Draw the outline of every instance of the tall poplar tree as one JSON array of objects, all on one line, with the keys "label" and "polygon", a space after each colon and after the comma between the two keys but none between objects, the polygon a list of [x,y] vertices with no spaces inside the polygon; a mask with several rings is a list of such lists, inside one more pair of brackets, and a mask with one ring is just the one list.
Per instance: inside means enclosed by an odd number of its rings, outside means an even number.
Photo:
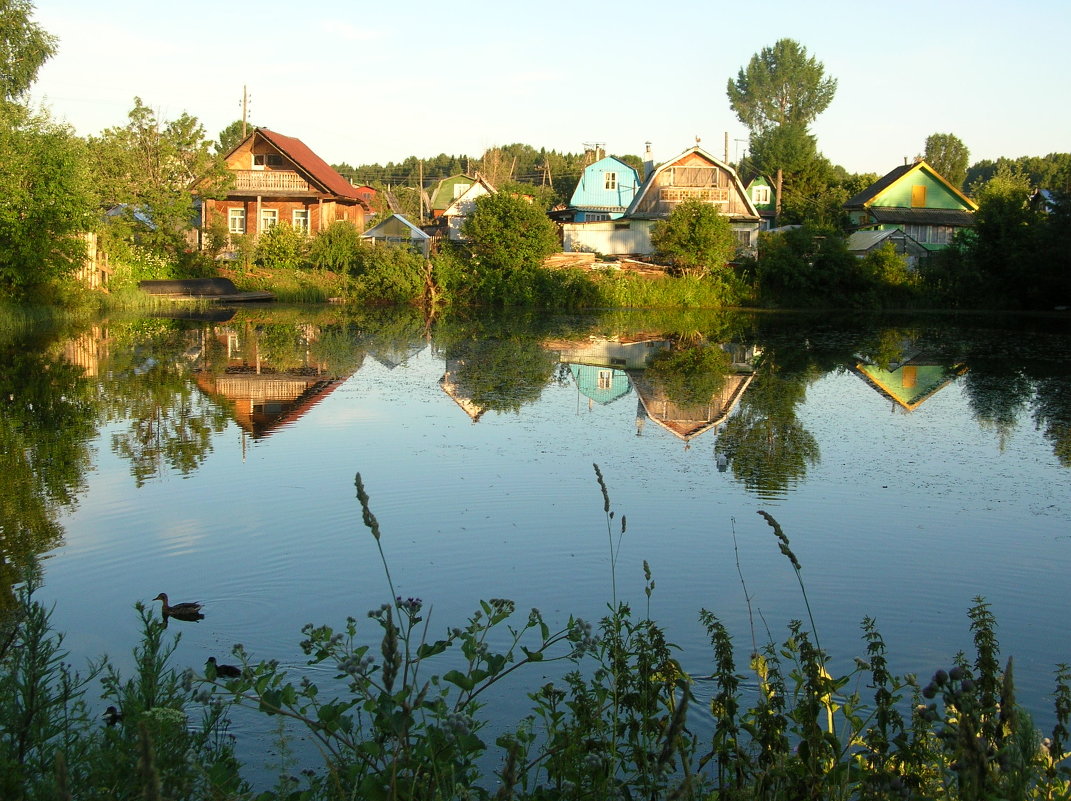
[{"label": "tall poplar tree", "polygon": [[924,160],[947,180],[957,188],[961,188],[966,177],[969,164],[969,151],[963,141],[953,134],[949,133],[934,133],[927,137],[925,144]]},{"label": "tall poplar tree", "polygon": [[777,214],[780,210],[784,168],[790,166],[782,160],[788,154],[807,150],[808,127],[818,115],[828,107],[836,91],[837,79],[825,76],[823,63],[808,54],[806,49],[794,40],[785,38],[753,55],[747,66],[740,69],[736,78],[728,80],[727,93],[731,107],[741,122],[749,129],[753,151],[758,150],[768,154],[770,163],[760,165],[764,172],[775,172]]}]

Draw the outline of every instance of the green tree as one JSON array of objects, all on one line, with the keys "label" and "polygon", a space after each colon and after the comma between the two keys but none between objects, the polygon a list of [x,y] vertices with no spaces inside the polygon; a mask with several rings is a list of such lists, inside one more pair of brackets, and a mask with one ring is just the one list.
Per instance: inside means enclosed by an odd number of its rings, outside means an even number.
[{"label": "green tree", "polygon": [[[136,97],[126,126],[107,129],[89,141],[97,181],[106,206],[122,208],[123,213],[110,218],[120,238],[136,238],[165,255],[172,256],[187,248],[189,234],[199,221],[192,188],[195,182],[204,179],[211,188],[222,189],[227,175],[220,154],[215,153],[202,125],[196,118],[186,113],[171,121],[160,120],[155,112]],[[209,195],[214,189],[206,188],[198,191]]]},{"label": "green tree", "polygon": [[948,181],[958,188],[962,188],[967,173],[969,162],[969,151],[961,139],[950,133],[934,133],[927,137],[925,144],[924,160],[929,164]]},{"label": "green tree", "polygon": [[[808,54],[806,48],[793,40],[785,38],[754,55],[746,67],[740,69],[736,78],[728,81],[727,94],[733,111],[752,134],[767,134],[772,129],[787,127],[780,137],[779,154],[795,153],[802,144],[801,137],[815,118],[827,108],[835,95],[837,80],[825,76],[823,64]],[[784,164],[767,165],[766,170],[775,175],[778,214],[780,210]]]},{"label": "green tree", "polygon": [[242,120],[238,120],[231,123],[220,132],[215,143],[215,152],[222,155],[226,154],[243,140],[248,132],[252,131],[252,127]]},{"label": "green tree", "polygon": [[1040,225],[1039,211],[1028,203],[1032,190],[1028,176],[1015,169],[1009,169],[1002,166],[977,194],[978,207],[969,247],[969,258],[981,276],[990,300],[1013,305],[1038,306],[1052,301],[1036,295],[1038,266],[1037,241]]},{"label": "green tree", "polygon": [[80,267],[86,256],[85,242],[78,234],[91,229],[97,204],[87,172],[83,143],[67,128],[56,124],[43,114],[36,114],[17,104],[0,102],[0,266],[0,292],[20,294],[35,286],[65,275]]},{"label": "green tree", "polygon": [[872,302],[868,295],[871,285],[858,259],[848,253],[845,239],[838,230],[814,226],[805,226],[780,233],[768,233],[761,236],[756,270],[760,294],[765,303],[784,306],[855,306]]},{"label": "green tree", "polygon": [[835,78],[825,77],[823,64],[813,57],[808,57],[806,48],[791,39],[782,39],[753,56],[746,68],[741,68],[736,79],[728,82],[727,91],[731,106],[741,122],[751,130],[760,130],[783,125],[798,125],[807,126],[828,107],[835,93],[837,82]]},{"label": "green tree", "polygon": [[0,0],[0,101],[9,101],[21,97],[35,81],[41,66],[56,53],[57,39],[32,21],[33,4],[27,0]]},{"label": "green tree", "polygon": [[677,205],[667,219],[657,221],[651,235],[652,243],[661,257],[669,260],[677,270],[686,275],[704,275],[723,271],[737,249],[738,244],[728,218],[720,213],[712,205],[696,200],[687,200]]},{"label": "green tree", "polygon": [[489,270],[505,274],[527,272],[538,268],[545,257],[560,249],[555,226],[547,217],[543,208],[521,197],[501,192],[480,197],[476,200],[474,211],[463,224],[462,232],[471,242],[471,251],[482,272]]}]

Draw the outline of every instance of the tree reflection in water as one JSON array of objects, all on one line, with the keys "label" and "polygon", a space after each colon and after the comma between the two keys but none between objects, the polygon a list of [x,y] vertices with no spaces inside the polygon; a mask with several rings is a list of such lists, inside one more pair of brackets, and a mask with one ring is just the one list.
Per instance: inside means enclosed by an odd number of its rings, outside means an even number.
[{"label": "tree reflection in water", "polygon": [[3,490],[0,494],[0,617],[14,604],[12,589],[36,564],[37,556],[62,544],[63,531],[57,520],[62,509],[72,506],[85,486],[85,476],[91,464],[90,441],[96,431],[99,402],[83,370],[59,356],[55,337],[17,337],[0,345],[0,473],[3,477]]},{"label": "tree reflection in water", "polygon": [[735,478],[743,483],[746,489],[765,499],[783,496],[786,490],[803,479],[809,467],[817,464],[820,457],[819,446],[814,436],[804,428],[797,417],[796,408],[805,398],[810,376],[803,373],[781,374],[772,353],[767,353],[759,364],[754,380],[740,402],[738,413],[729,419],[715,442],[715,456],[726,459]]}]

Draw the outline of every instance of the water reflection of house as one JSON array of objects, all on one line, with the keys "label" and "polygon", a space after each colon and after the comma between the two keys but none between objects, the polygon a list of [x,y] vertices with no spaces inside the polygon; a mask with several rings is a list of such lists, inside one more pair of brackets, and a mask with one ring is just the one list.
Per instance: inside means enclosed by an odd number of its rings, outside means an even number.
[{"label": "water reflection of house", "polygon": [[369,346],[367,353],[389,370],[405,365],[412,358],[424,350],[427,346],[426,342],[417,340],[411,341],[401,340]]},{"label": "water reflection of house", "polygon": [[605,404],[624,396],[634,387],[638,395],[637,420],[637,434],[641,433],[645,421],[649,419],[687,442],[702,433],[721,424],[730,414],[751,381],[758,348],[727,343],[719,346],[729,354],[729,373],[720,392],[714,394],[707,402],[698,404],[681,404],[669,397],[661,385],[646,377],[646,368],[651,357],[672,347],[671,341],[659,336],[639,334],[628,337],[611,338],[593,337],[586,341],[554,341],[545,343],[545,347],[557,351],[561,362],[568,363],[580,392],[594,403]]},{"label": "water reflection of house", "polygon": [[631,384],[627,373],[619,369],[597,365],[581,364],[570,364],[569,369],[578,388],[578,392],[589,400],[589,409],[593,404],[606,405],[615,401],[628,394],[631,388]]},{"label": "water reflection of house", "polygon": [[630,374],[639,399],[637,410],[637,435],[641,434],[645,421],[649,419],[686,442],[718,426],[726,420],[753,379],[753,373],[731,373],[726,376],[721,391],[712,395],[709,401],[699,404],[682,404],[669,397],[662,386],[646,379],[643,373],[635,372]]},{"label": "water reflection of house", "polygon": [[477,423],[488,407],[479,404],[473,400],[471,392],[464,380],[458,380],[465,365],[465,360],[447,358],[444,375],[440,378],[439,383],[444,392],[455,401],[462,410],[471,418],[472,422]]},{"label": "water reflection of house", "polygon": [[[210,336],[226,348],[220,364],[203,363],[194,375],[196,384],[205,393],[233,409],[235,423],[255,438],[262,438],[302,417],[340,386],[355,370],[342,374],[329,370],[325,364],[307,363],[294,365],[276,366],[263,357],[255,333],[249,328],[242,334],[230,326],[214,327]],[[305,324],[298,327],[306,342],[313,342],[320,335],[316,326]],[[242,347],[243,340],[248,344],[247,353]]]},{"label": "water reflection of house", "polygon": [[647,378],[645,372],[629,371],[638,396],[637,415],[637,436],[641,435],[645,423],[648,418],[687,443],[693,439],[725,422],[752,381],[755,362],[761,352],[759,348],[732,343],[719,345],[729,356],[729,371],[720,390],[712,394],[709,400],[703,403],[681,403],[668,395],[661,384]]},{"label": "water reflection of house", "polygon": [[852,372],[859,376],[880,394],[892,401],[892,410],[913,411],[925,401],[956,378],[967,371],[967,366],[960,363],[949,364],[937,362],[923,354],[913,354],[905,357],[902,361],[890,364],[884,368],[863,359],[852,368]]},{"label": "water reflection of house", "polygon": [[644,369],[650,356],[670,347],[671,343],[663,337],[649,334],[637,334],[610,338],[600,337],[592,337],[586,340],[551,340],[544,343],[546,350],[557,352],[560,363],[595,365],[624,369]]},{"label": "water reflection of house", "polygon": [[195,375],[196,383],[201,390],[211,397],[222,400],[233,409],[235,420],[241,428],[256,438],[262,438],[302,417],[344,382],[343,378],[324,375],[316,368],[308,368],[308,372],[258,372],[252,367],[228,367],[222,373],[200,372]]}]

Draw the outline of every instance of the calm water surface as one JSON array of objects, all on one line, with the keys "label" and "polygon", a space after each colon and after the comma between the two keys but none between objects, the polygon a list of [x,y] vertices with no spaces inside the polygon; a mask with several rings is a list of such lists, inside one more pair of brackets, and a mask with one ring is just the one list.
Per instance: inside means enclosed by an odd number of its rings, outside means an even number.
[{"label": "calm water surface", "polygon": [[[783,639],[788,620],[807,617],[797,580],[758,509],[778,519],[798,556],[822,645],[845,671],[865,652],[858,625],[866,615],[877,619],[895,671],[929,675],[971,645],[967,608],[981,594],[993,605],[1003,655],[1014,655],[1020,698],[1048,728],[1054,664],[1071,661],[1071,328],[1067,319],[843,319],[765,315],[609,314],[598,317],[456,321],[330,310],[256,309],[215,321],[109,320],[89,330],[39,332],[5,341],[0,349],[0,386],[6,405],[0,431],[6,490],[0,510],[8,551],[1,590],[6,605],[18,564],[43,556],[43,589],[75,663],[106,653],[127,669],[139,625],[132,605],[166,591],[172,599],[205,601],[206,620],[181,626],[178,663],[197,667],[241,642],[253,655],[308,671],[298,645],[305,622],[340,625],[389,599],[382,566],[355,499],[354,474],[365,479],[398,593],[430,603],[432,633],[463,623],[480,599],[505,596],[561,625],[573,614],[597,620],[611,598],[610,542],[592,463],[600,464],[615,510],[629,519],[616,568],[618,596],[646,610],[642,564],[647,559],[657,584],[649,608],[679,646],[682,665],[695,676],[712,672],[712,654],[695,614],[709,608],[734,632],[743,666],[753,637]],[[531,671],[496,703],[506,726],[525,714],[523,693],[546,680],[550,668]],[[266,737],[270,724],[248,719],[237,727]]]}]

